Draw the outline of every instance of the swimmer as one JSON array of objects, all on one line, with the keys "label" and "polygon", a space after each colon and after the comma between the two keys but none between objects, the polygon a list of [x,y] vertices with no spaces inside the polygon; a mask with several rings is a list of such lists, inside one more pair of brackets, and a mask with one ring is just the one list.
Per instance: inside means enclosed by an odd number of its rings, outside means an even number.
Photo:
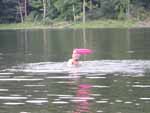
[{"label": "swimmer", "polygon": [[68,64],[68,66],[79,66],[79,65],[83,63],[79,62],[79,59],[81,55],[87,55],[92,53],[93,51],[91,49],[81,48],[77,48],[73,50],[72,57],[73,58],[69,59]]},{"label": "swimmer", "polygon": [[75,66],[79,65],[79,63],[80,53],[79,55],[76,49],[74,51],[73,49],[72,58],[70,60],[69,58],[68,65],[75,65]]}]

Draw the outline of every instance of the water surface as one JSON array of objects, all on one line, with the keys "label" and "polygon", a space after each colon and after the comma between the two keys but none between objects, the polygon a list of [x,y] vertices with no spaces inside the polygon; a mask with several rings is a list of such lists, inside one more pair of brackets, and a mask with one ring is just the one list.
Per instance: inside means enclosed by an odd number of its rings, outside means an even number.
[{"label": "water surface", "polygon": [[[149,113],[150,111],[150,70],[150,38],[149,40],[150,33],[148,28],[140,29],[84,29],[48,30],[4,30],[0,31],[0,113],[76,113]],[[79,48],[81,47],[89,48],[94,50],[94,53],[90,55],[81,57],[82,66],[77,67],[67,67],[67,61],[70,57],[73,48]]]}]

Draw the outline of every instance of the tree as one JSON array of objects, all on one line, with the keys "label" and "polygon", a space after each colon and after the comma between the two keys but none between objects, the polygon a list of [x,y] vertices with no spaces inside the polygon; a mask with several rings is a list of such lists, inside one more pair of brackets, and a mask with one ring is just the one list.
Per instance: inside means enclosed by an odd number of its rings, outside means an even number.
[{"label": "tree", "polygon": [[18,0],[19,12],[22,24],[24,21],[23,17],[23,13],[22,6],[20,0]]},{"label": "tree", "polygon": [[148,17],[150,9],[150,4],[149,0],[0,0],[0,23],[22,22],[25,20],[33,21],[50,20],[58,20],[73,21],[79,20],[85,22],[85,20],[91,19],[91,20],[95,19],[106,18],[119,19],[123,19],[131,17],[135,17],[140,19],[143,18]]},{"label": "tree", "polygon": [[115,9],[117,13],[117,17],[118,19],[122,19],[126,18],[126,16],[128,12],[129,4],[129,0],[115,0],[114,3]]},{"label": "tree", "polygon": [[[59,0],[55,2],[53,2],[53,4],[56,8],[58,12],[57,14],[59,15],[57,15],[58,19],[69,21],[75,20],[74,19],[74,15],[75,15],[77,16],[75,17],[80,16],[82,9],[82,4],[81,0]],[[74,9],[75,9],[73,13],[73,7],[74,5]]]},{"label": "tree", "polygon": [[86,17],[85,12],[85,4],[86,4],[85,0],[83,0],[83,22],[85,25],[85,15]]},{"label": "tree", "polygon": [[101,3],[100,8],[99,12],[100,11],[101,12],[101,16],[104,18],[115,18],[117,14],[116,14],[114,2],[117,0],[101,0],[100,5]]},{"label": "tree", "polygon": [[28,1],[26,0],[24,0],[24,6],[25,18],[27,17],[27,5]]},{"label": "tree", "polygon": [[35,21],[44,19],[43,18],[43,5],[42,0],[29,0],[28,4],[29,10],[28,19],[31,21]]},{"label": "tree", "polygon": [[9,23],[19,21],[17,17],[16,19],[17,13],[17,7],[18,3],[17,0],[1,0],[0,3],[0,15],[1,13],[0,19],[0,23]]},{"label": "tree", "polygon": [[28,0],[18,0],[18,8],[21,20],[21,22],[24,22],[25,18],[27,18],[27,8]]},{"label": "tree", "polygon": [[43,0],[43,20],[45,20],[46,16],[46,12],[47,6],[46,8],[47,0]]},{"label": "tree", "polygon": [[127,0],[127,6],[126,11],[126,15],[129,20],[130,16],[130,0]]}]

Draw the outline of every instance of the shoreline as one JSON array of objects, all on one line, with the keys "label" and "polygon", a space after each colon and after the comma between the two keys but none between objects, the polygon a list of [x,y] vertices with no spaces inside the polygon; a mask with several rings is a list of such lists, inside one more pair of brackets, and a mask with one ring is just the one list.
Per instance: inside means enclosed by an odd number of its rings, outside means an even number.
[{"label": "shoreline", "polygon": [[73,23],[64,21],[62,22],[55,22],[51,24],[47,25],[42,24],[37,22],[35,23],[28,22],[22,23],[3,24],[0,24],[0,30],[18,30],[33,29],[33,30],[36,29],[78,29],[85,28],[89,29],[102,28],[150,28],[150,21],[141,21],[125,20],[98,20],[94,21],[88,21],[84,24],[81,22],[76,23],[72,22]]}]

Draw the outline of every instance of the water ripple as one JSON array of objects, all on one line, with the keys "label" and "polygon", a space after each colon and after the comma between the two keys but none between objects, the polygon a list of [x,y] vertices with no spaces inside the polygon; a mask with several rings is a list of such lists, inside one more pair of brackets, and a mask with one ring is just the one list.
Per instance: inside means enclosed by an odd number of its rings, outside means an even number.
[{"label": "water ripple", "polygon": [[144,97],[142,98],[138,98],[141,100],[150,100],[150,97]]},{"label": "water ripple", "polygon": [[142,88],[150,88],[150,85],[134,85],[131,87]]},{"label": "water ripple", "polygon": [[41,100],[28,100],[25,102],[29,103],[40,104],[44,103],[48,103],[48,100],[43,100],[39,99]]},{"label": "water ripple", "polygon": [[103,103],[108,103],[108,101],[96,101],[96,103],[105,104]]},{"label": "water ripple", "polygon": [[54,101],[51,103],[56,104],[68,104],[70,102],[62,101]]},{"label": "water ripple", "polygon": [[105,86],[99,85],[95,85],[91,87],[98,88],[109,88],[111,86]]},{"label": "water ripple", "polygon": [[13,102],[7,102],[2,104],[9,105],[24,105],[25,103]]},{"label": "water ripple", "polygon": [[18,72],[35,73],[73,73],[78,72],[81,74],[86,73],[98,73],[98,74],[100,73],[104,75],[110,73],[124,73],[122,74],[131,76],[131,74],[139,74],[137,75],[144,73],[149,73],[150,71],[150,61],[148,60],[102,60],[98,61],[84,61],[80,67],[69,67],[67,66],[67,62],[46,62],[34,63],[30,63],[18,65],[8,69],[2,70],[4,72],[10,72],[11,75],[11,72]]},{"label": "water ripple", "polygon": [[8,89],[0,89],[0,93],[2,91],[8,91]]},{"label": "water ripple", "polygon": [[33,85],[23,85],[26,87],[45,87],[45,85],[40,85],[37,84]]},{"label": "water ripple", "polygon": [[13,97],[9,96],[8,97],[6,96],[0,96],[0,100],[24,100],[28,98],[26,97],[19,97],[11,96]]},{"label": "water ripple", "polygon": [[13,78],[10,78],[6,79],[0,79],[0,81],[39,81],[44,80],[40,78],[36,79],[21,79]]},{"label": "water ripple", "polygon": [[2,72],[4,73],[0,73],[0,75],[11,75],[15,73],[8,73],[4,72],[6,73]]}]

